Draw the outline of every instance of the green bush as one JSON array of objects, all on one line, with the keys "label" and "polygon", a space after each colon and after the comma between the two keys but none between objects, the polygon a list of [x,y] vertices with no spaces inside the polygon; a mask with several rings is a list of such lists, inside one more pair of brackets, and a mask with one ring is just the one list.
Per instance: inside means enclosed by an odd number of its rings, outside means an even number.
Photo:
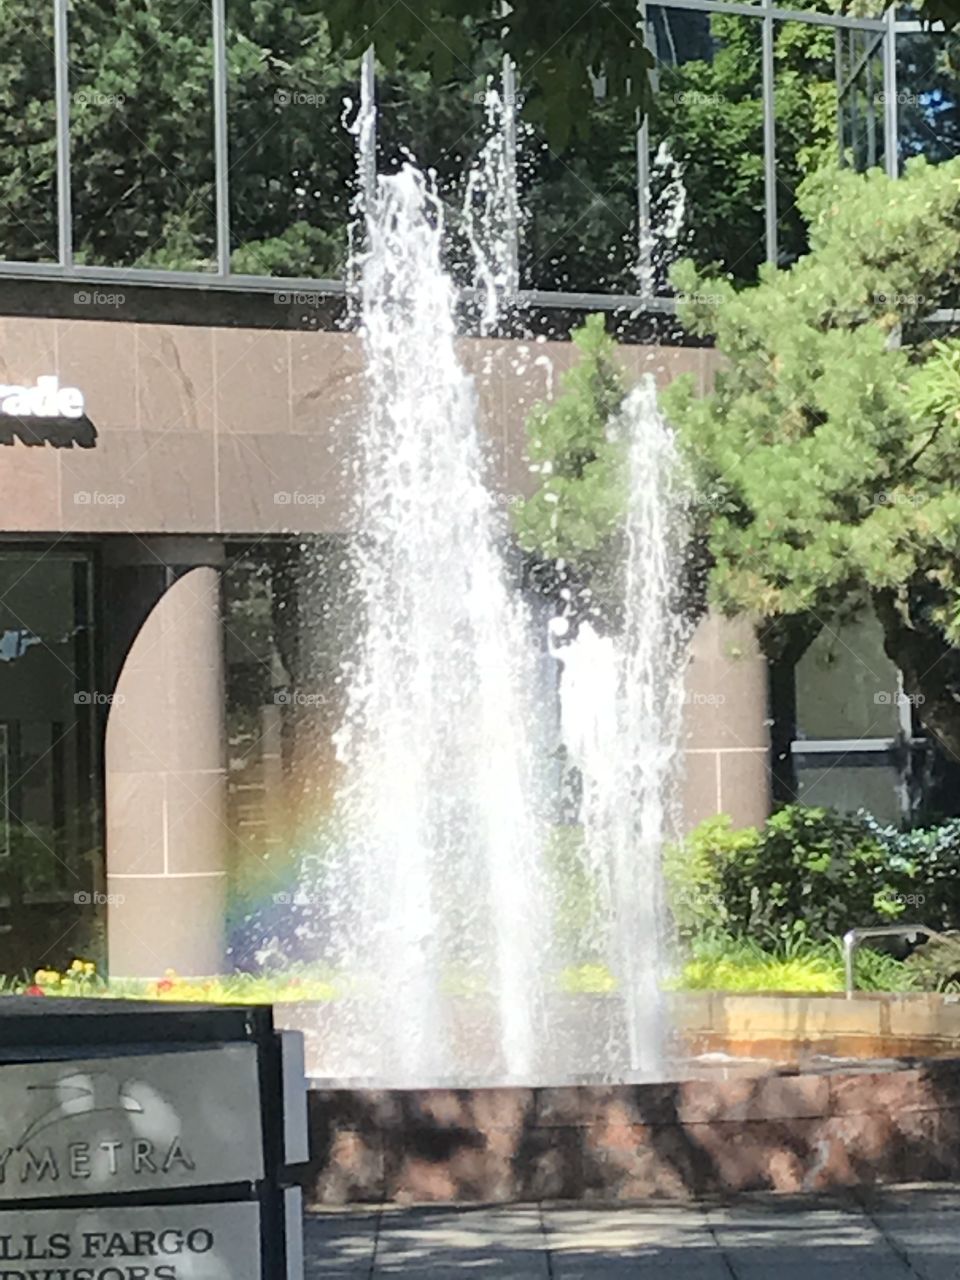
[{"label": "green bush", "polygon": [[730,922],[722,884],[729,868],[735,866],[758,844],[759,832],[753,827],[734,829],[729,815],[719,814],[700,823],[683,843],[668,846],[664,853],[663,869],[669,905],[679,937],[685,940],[716,929],[729,929]]},{"label": "green bush", "polygon": [[722,894],[734,932],[755,937],[785,937],[800,931],[818,942],[843,934],[851,927],[895,918],[903,909],[900,900],[909,891],[909,873],[891,865],[891,858],[866,815],[849,815],[797,805],[785,807],[768,819],[756,843],[745,850],[735,865],[727,863],[721,878]]},{"label": "green bush", "polygon": [[931,939],[920,946],[908,957],[905,966],[914,984],[924,990],[955,993],[960,991],[960,937],[951,936],[943,939]]},{"label": "green bush", "polygon": [[877,838],[885,846],[892,871],[909,882],[907,897],[912,900],[904,904],[903,918],[943,930],[960,928],[960,819],[952,819],[940,825],[927,828],[902,831],[892,827],[882,827],[871,818],[869,822]]},{"label": "green bush", "polygon": [[684,941],[708,928],[720,928],[733,935],[770,943],[801,935],[824,943],[852,927],[893,921],[906,915],[940,928],[957,918],[960,859],[960,822],[927,831],[904,833],[882,827],[866,813],[848,814],[796,805],[782,808],[761,827],[735,830],[727,816],[714,817],[699,825],[683,843],[665,852],[665,873],[669,899],[679,938]]}]

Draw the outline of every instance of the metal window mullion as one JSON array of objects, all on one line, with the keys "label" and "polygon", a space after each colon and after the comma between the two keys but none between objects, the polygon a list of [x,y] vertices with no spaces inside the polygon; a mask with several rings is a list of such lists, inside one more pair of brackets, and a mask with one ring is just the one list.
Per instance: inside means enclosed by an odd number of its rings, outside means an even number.
[{"label": "metal window mullion", "polygon": [[230,272],[231,248],[228,125],[228,66],[227,61],[225,0],[211,0],[214,98],[214,151],[215,185],[216,247],[217,274],[225,278]]},{"label": "metal window mullion", "polygon": [[[638,112],[636,135],[636,166],[637,186],[638,244],[637,276],[640,296],[656,294],[656,281],[653,275],[653,235],[651,201],[650,166],[649,111]],[[654,96],[658,88],[657,79],[658,52],[655,32],[646,10],[646,0],[638,0],[638,15],[641,21],[645,42],[653,54],[653,66],[650,72],[650,98]]]},{"label": "metal window mullion", "polygon": [[[795,21],[810,25],[822,25],[851,30],[883,32],[886,19],[853,18],[845,15],[813,10],[800,10],[784,8],[771,3],[771,14],[776,21]],[[720,13],[760,19],[763,11],[754,0],[675,0],[663,0],[662,8],[686,9],[711,13]]]},{"label": "metal window mullion", "polygon": [[886,30],[884,34],[883,49],[884,119],[884,151],[885,169],[888,176],[895,177],[899,175],[899,152],[897,95],[896,36],[895,6],[891,5],[886,14]]},{"label": "metal window mullion", "polygon": [[56,167],[58,254],[59,266],[68,270],[73,266],[72,197],[71,184],[70,109],[68,7],[68,0],[54,0],[55,112],[56,116]]},{"label": "metal window mullion", "polygon": [[770,0],[764,0],[762,25],[762,81],[765,211],[766,249],[767,261],[775,264],[778,260],[777,196],[776,187],[776,149],[774,60],[774,20]]}]

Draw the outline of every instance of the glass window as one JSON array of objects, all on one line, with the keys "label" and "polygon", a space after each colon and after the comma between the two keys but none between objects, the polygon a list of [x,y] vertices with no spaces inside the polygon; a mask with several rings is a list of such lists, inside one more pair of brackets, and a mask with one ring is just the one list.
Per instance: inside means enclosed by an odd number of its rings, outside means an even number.
[{"label": "glass window", "polygon": [[319,848],[322,829],[330,814],[337,770],[333,736],[341,721],[340,676],[346,639],[339,615],[346,581],[344,553],[337,539],[318,539],[305,543],[286,541],[268,546],[236,547],[223,578],[225,651],[227,664],[228,822],[232,840],[230,943],[232,960],[240,968],[256,967],[258,955],[278,931],[295,947],[290,921],[302,911],[308,917],[310,904],[295,903],[301,860]]},{"label": "glass window", "polygon": [[8,0],[0,10],[3,25],[5,74],[0,99],[0,260],[31,262],[57,262],[58,256],[56,180],[56,123],[53,4],[42,0]]},{"label": "glass window", "polygon": [[796,668],[797,738],[819,740],[832,739],[893,738],[901,731],[901,706],[897,668],[884,653],[882,628],[870,613],[856,622],[823,629],[805,652]]},{"label": "glass window", "polygon": [[[702,267],[712,264],[738,281],[752,282],[766,255],[765,241],[761,23],[751,17],[694,13],[657,5],[650,10],[656,65],[655,97],[649,121],[650,180],[655,261],[689,254]],[[663,270],[658,272],[658,284],[663,284]]]},{"label": "glass window", "polygon": [[907,797],[902,771],[888,753],[878,753],[876,757],[852,754],[829,756],[809,755],[796,757],[797,797],[800,802],[809,806],[834,808],[849,813],[864,808],[882,823],[899,824],[904,818]]},{"label": "glass window", "polygon": [[837,116],[837,90],[834,29],[797,22],[781,22],[774,25],[774,79],[777,241],[778,262],[786,267],[807,251],[807,228],[797,209],[798,188],[805,177],[823,165],[834,165],[838,160]]},{"label": "glass window", "polygon": [[326,21],[317,6],[274,7],[227,1],[229,159],[230,163],[231,269],[240,274],[340,279],[345,271],[356,168],[355,141],[344,120],[353,117],[358,99],[362,47],[346,58],[333,55]]},{"label": "glass window", "polygon": [[859,171],[884,165],[884,105],[883,40],[880,33],[848,30],[837,32],[837,69],[841,144],[844,161]]},{"label": "glass window", "polygon": [[42,554],[0,553],[0,784],[4,796],[0,819],[0,970],[7,973],[64,965],[75,956],[102,960],[103,908],[95,896],[103,887],[103,863],[99,817],[98,730],[108,707],[102,692],[95,687],[92,664],[90,564],[86,559],[49,551]]},{"label": "glass window", "polygon": [[[519,203],[522,214],[520,254],[520,279],[523,287],[532,289],[636,294],[642,284],[637,153],[637,120],[635,110],[622,100],[611,96],[600,78],[594,84],[594,96],[590,111],[590,135],[585,139],[574,135],[566,145],[558,146],[540,125],[524,118],[519,159]],[[523,67],[518,74],[523,93]]]},{"label": "glass window", "polygon": [[923,155],[935,163],[960,154],[960,96],[957,78],[957,60],[960,55],[960,38],[940,32],[898,33],[897,40],[897,103],[900,161],[915,155]]},{"label": "glass window", "polygon": [[79,264],[185,270],[215,269],[215,240],[211,4],[194,0],[136,0],[117,9],[95,0],[73,0],[70,24],[72,188],[75,257]]}]

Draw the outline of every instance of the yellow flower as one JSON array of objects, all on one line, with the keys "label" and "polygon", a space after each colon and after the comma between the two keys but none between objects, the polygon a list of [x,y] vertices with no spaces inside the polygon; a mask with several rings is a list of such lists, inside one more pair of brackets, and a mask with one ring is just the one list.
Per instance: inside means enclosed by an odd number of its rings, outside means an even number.
[{"label": "yellow flower", "polygon": [[61,981],[61,975],[58,971],[41,969],[35,972],[34,977],[34,982],[40,986],[52,986],[59,985]]}]

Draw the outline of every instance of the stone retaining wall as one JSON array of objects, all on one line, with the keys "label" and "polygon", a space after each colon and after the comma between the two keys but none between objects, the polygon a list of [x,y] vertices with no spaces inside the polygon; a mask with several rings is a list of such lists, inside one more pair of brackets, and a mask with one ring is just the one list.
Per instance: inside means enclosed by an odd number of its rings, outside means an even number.
[{"label": "stone retaining wall", "polygon": [[781,995],[710,992],[682,992],[668,997],[669,1022],[676,1032],[678,1050],[691,1055],[719,1051],[741,1056],[794,1061],[809,1053],[862,1058],[960,1056],[960,997],[932,993],[898,994],[857,992],[850,998],[840,995]]},{"label": "stone retaining wall", "polygon": [[890,1070],[768,1075],[728,1080],[704,1079],[642,1085],[402,1091],[314,1090],[310,1098],[312,1156],[305,1196],[312,1207],[368,1202],[518,1202],[550,1199],[625,1203],[655,1197],[686,1198],[744,1190],[817,1191],[905,1181],[934,1181],[960,1177],[960,1059],[947,1059]]}]

